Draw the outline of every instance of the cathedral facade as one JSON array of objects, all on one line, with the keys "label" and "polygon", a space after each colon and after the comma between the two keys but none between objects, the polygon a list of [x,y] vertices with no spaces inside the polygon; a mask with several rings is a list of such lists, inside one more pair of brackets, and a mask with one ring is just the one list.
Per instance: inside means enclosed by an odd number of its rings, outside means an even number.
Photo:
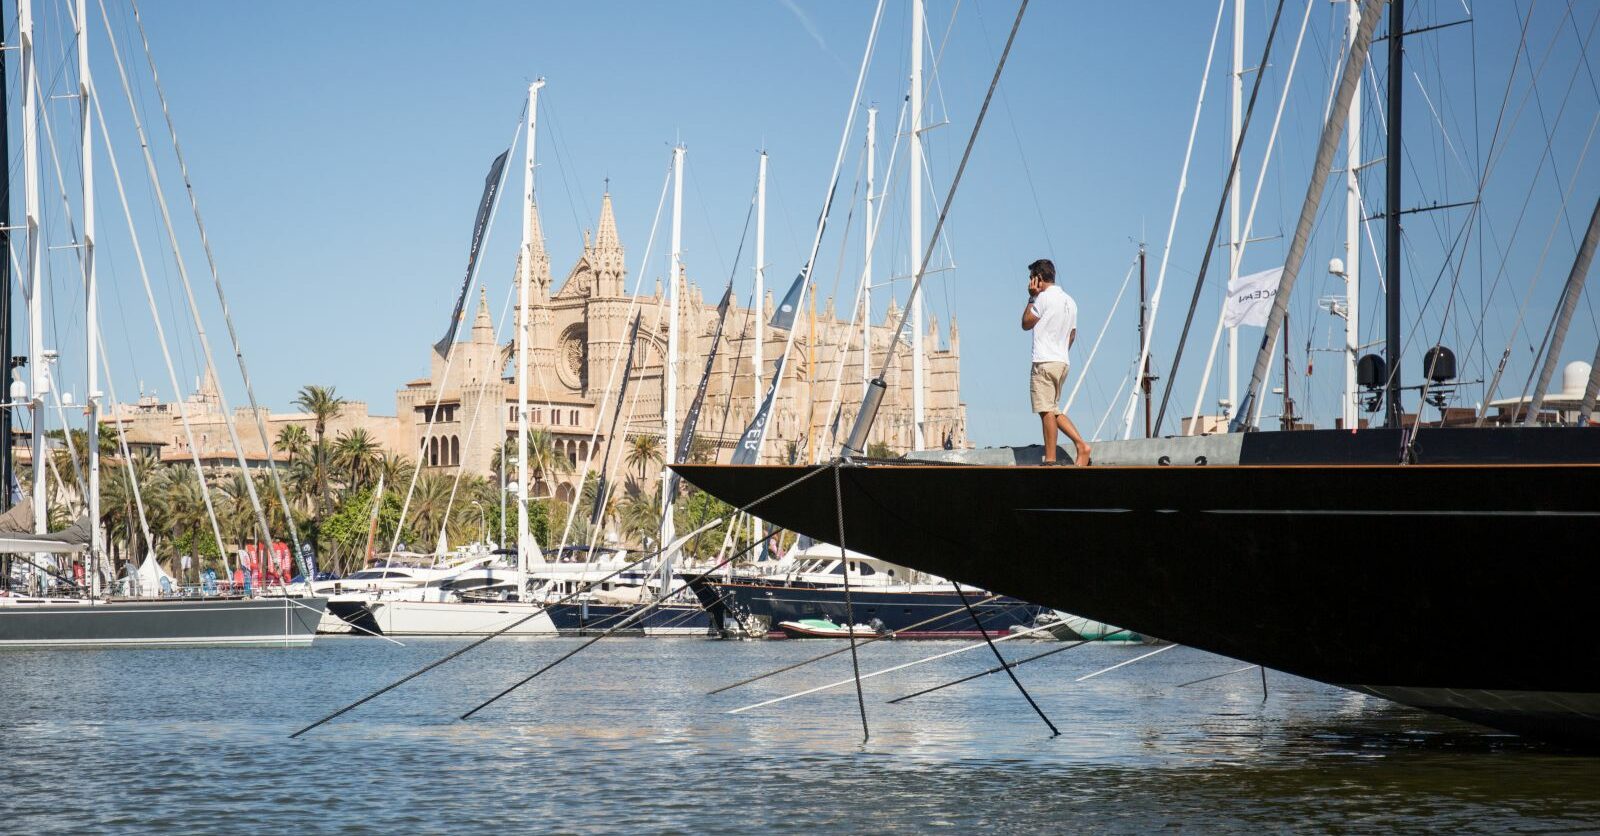
[{"label": "cathedral facade", "polygon": [[[609,193],[604,195],[596,233],[585,233],[582,254],[558,287],[553,282],[536,206],[530,208],[530,289],[527,331],[498,341],[486,297],[480,294],[470,328],[443,355],[431,349],[429,376],[408,382],[395,396],[399,433],[425,469],[491,475],[501,443],[516,441],[516,340],[527,340],[529,427],[547,434],[551,448],[567,463],[530,476],[532,497],[574,498],[583,471],[605,469],[614,481],[629,473],[647,485],[661,474],[660,462],[625,461],[634,437],[653,436],[664,459],[677,443],[664,438],[665,369],[670,323],[668,296],[658,279],[653,294],[635,297],[626,289],[627,267]],[[864,359],[877,372],[900,312],[892,302],[883,321],[870,326],[870,352],[863,357],[862,328],[839,316],[830,298],[820,311],[811,301],[793,325],[796,330],[760,460],[771,463],[831,455],[848,432],[865,388]],[[786,330],[763,327],[763,369],[754,368],[755,321],[770,322],[774,306],[770,291],[754,311],[734,304],[728,310],[696,430],[696,457],[726,462],[762,400],[790,335]],[[959,335],[953,320],[945,342],[932,318],[925,340],[925,445],[967,447],[964,403],[960,400]],[[717,326],[720,286],[708,297],[684,272],[674,278],[679,284],[677,406],[679,431],[706,368]],[[887,378],[888,392],[869,439],[898,455],[913,449],[911,345],[908,333]],[[835,423],[829,403],[843,405]]]}]

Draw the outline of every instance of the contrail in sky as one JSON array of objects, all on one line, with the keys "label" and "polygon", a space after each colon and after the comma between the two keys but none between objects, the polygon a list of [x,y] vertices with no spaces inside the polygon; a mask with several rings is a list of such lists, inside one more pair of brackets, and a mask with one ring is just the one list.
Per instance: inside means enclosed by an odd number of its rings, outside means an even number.
[{"label": "contrail in sky", "polygon": [[805,11],[793,0],[779,0],[794,16],[822,50],[827,53],[837,61],[842,61],[827,45],[822,35]]}]

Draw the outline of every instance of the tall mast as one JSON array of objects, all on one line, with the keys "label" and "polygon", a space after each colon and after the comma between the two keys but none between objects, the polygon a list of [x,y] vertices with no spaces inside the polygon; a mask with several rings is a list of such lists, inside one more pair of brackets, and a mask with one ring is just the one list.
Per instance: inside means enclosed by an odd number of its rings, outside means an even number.
[{"label": "tall mast", "polygon": [[1285,431],[1293,430],[1295,421],[1294,408],[1291,393],[1290,337],[1289,337],[1291,317],[1286,314],[1283,321],[1283,371],[1281,428]]},{"label": "tall mast", "polygon": [[21,82],[23,93],[22,119],[24,148],[25,212],[28,317],[29,321],[30,421],[34,531],[41,534],[47,531],[45,461],[45,440],[43,428],[46,376],[43,339],[42,290],[39,231],[40,204],[39,183],[39,150],[32,11],[32,0],[20,0],[18,9]]},{"label": "tall mast", "polygon": [[877,107],[868,107],[867,116],[865,236],[865,252],[862,285],[861,319],[862,327],[862,380],[864,388],[871,379],[872,332],[871,305],[871,292],[873,272],[873,254],[876,230],[874,220],[876,202],[875,185],[876,123]]},{"label": "tall mast", "polygon": [[[1361,90],[1359,78],[1348,110],[1346,134],[1347,149],[1346,178],[1347,195],[1346,204],[1345,283],[1345,387],[1342,411],[1344,429],[1353,430],[1359,426],[1359,407],[1357,401],[1356,362],[1359,345],[1360,281],[1360,218],[1361,202],[1358,176],[1361,163]],[[1359,4],[1350,0],[1348,7],[1349,42],[1353,44],[1360,17]]]},{"label": "tall mast", "polygon": [[[681,222],[684,146],[680,144],[673,149],[673,207],[668,288],[669,306],[668,342],[663,381],[663,411],[666,460],[669,465],[674,463],[677,434],[677,367],[679,351],[680,302],[678,289],[681,266]],[[663,495],[661,501],[662,515],[658,548],[664,549],[676,537],[673,515],[674,498],[665,491],[667,474],[663,470]],[[669,556],[662,553],[662,567],[667,565]],[[669,580],[664,571],[663,582]]]},{"label": "tall mast", "polygon": [[[766,189],[768,156],[764,149],[759,155],[757,192],[754,290],[752,300],[754,326],[752,359],[753,363],[752,411],[759,410],[765,385],[764,380],[765,304],[765,285],[764,281],[766,230]],[[760,521],[752,515],[751,520],[752,537],[757,541],[761,538]]]},{"label": "tall mast", "polygon": [[[4,383],[9,393],[9,374],[12,352],[12,305],[10,184],[10,166],[0,166],[0,359],[6,372]],[[12,416],[10,407],[0,408],[0,510],[9,509],[13,469],[12,440]],[[6,69],[4,57],[0,55],[0,159],[9,160],[9,104],[7,98]],[[4,42],[4,15],[0,12],[0,42]]]},{"label": "tall mast", "polygon": [[1388,48],[1388,98],[1385,225],[1386,229],[1385,277],[1386,287],[1386,345],[1385,354],[1386,396],[1386,425],[1394,429],[1401,426],[1403,411],[1400,401],[1401,389],[1401,245],[1400,209],[1402,162],[1402,125],[1404,0],[1391,0],[1389,19]]},{"label": "tall mast", "polygon": [[[542,77],[529,84],[528,91],[524,181],[523,192],[522,253],[518,293],[519,305],[516,358],[517,418],[517,526],[516,565],[519,572],[526,571],[531,535],[526,503],[529,494],[528,345],[530,338],[530,287],[533,257],[532,227],[534,207],[536,125],[538,92],[545,83]],[[501,471],[505,470],[502,460]]]},{"label": "tall mast", "polygon": [[768,157],[764,149],[759,155],[757,191],[754,292],[753,296],[754,320],[753,348],[752,355],[754,375],[754,385],[752,389],[752,409],[758,408],[764,386],[765,296],[764,270],[765,264],[766,188]]},{"label": "tall mast", "polygon": [[99,390],[99,339],[95,239],[94,155],[91,129],[92,123],[91,81],[88,48],[86,0],[76,0],[76,40],[78,60],[80,114],[80,151],[82,186],[82,265],[86,304],[87,420],[85,443],[87,450],[87,505],[91,530],[90,548],[85,560],[85,572],[91,596],[99,595],[98,563],[103,547],[100,519]]},{"label": "tall mast", "polygon": [[[1140,285],[1140,297],[1138,327],[1139,345],[1145,345],[1147,304],[1146,297],[1146,247],[1141,243],[1138,254],[1138,265]],[[1150,359],[1146,354],[1141,374],[1144,408],[1145,437],[1149,438],[1152,432],[1151,419],[1151,392]]]},{"label": "tall mast", "polygon": [[[923,123],[922,61],[923,57],[924,0],[912,0],[911,26],[912,30],[910,91],[910,106],[912,121],[909,143],[908,187],[910,275],[914,277],[922,273],[922,197],[923,151],[920,137]],[[913,449],[925,448],[924,429],[924,343],[922,306],[914,283],[908,302],[912,335],[913,385]]]},{"label": "tall mast", "polygon": [[[1243,49],[1246,0],[1235,0],[1233,26],[1231,85],[1230,150],[1238,147],[1242,126],[1243,66]],[[1230,186],[1230,233],[1229,238],[1230,258],[1229,283],[1236,282],[1239,274],[1239,265],[1243,244],[1241,240],[1240,205],[1242,177],[1233,177]],[[1227,328],[1228,399],[1226,410],[1230,417],[1238,402],[1238,357],[1237,326]]]}]

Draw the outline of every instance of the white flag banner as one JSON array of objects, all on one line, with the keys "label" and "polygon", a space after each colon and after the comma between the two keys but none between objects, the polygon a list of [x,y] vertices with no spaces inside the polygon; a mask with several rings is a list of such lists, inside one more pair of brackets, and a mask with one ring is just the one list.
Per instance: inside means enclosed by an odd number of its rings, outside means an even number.
[{"label": "white flag banner", "polygon": [[1238,278],[1229,282],[1227,299],[1224,311],[1224,324],[1229,327],[1244,325],[1259,327],[1265,326],[1276,295],[1283,268],[1279,267]]}]

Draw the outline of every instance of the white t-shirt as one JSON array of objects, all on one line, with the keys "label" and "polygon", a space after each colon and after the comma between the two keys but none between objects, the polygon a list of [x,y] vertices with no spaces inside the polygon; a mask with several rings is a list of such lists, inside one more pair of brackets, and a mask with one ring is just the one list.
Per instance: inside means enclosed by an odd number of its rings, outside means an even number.
[{"label": "white t-shirt", "polygon": [[1052,284],[1038,294],[1032,306],[1039,319],[1032,329],[1032,362],[1057,362],[1070,363],[1069,354],[1070,336],[1076,327],[1077,308],[1075,301],[1058,286]]}]

